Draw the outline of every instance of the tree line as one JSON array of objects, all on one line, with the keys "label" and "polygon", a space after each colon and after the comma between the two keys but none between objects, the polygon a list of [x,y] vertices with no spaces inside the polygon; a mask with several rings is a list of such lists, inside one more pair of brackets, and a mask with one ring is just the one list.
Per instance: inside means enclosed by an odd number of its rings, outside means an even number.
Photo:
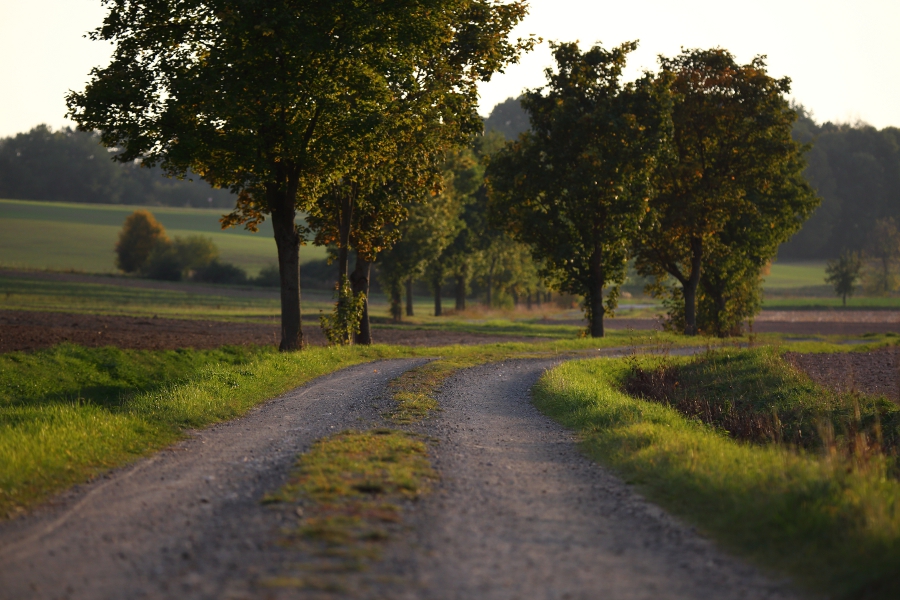
[{"label": "tree line", "polygon": [[100,143],[99,134],[65,128],[54,131],[46,125],[40,125],[27,132],[0,139],[0,198],[48,201],[155,206],[177,206],[229,208],[234,205],[234,196],[227,190],[215,189],[195,175],[189,174],[183,179],[165,177],[161,169],[147,169],[134,162],[118,164],[108,159],[115,149],[108,149]]},{"label": "tree line", "polygon": [[411,0],[374,4],[272,0],[181,3],[113,0],[107,19],[91,36],[116,45],[110,66],[94,69],[86,90],[68,95],[70,115],[84,131],[97,131],[118,162],[140,161],[174,176],[190,172],[237,195],[235,208],[221,223],[255,230],[263,219],[271,219],[278,252],[282,308],[282,351],[302,348],[298,245],[310,242],[333,248],[339,274],[335,310],[322,321],[331,341],[371,343],[367,302],[373,263],[392,299],[392,312],[399,317],[403,287],[416,277],[431,281],[436,293],[447,278],[454,280],[461,300],[475,272],[491,282],[514,269],[512,293],[537,293],[544,286],[584,297],[591,335],[603,335],[603,316],[615,308],[628,259],[653,283],[650,290],[666,299],[671,323],[689,333],[732,334],[758,309],[760,272],[819,202],[802,177],[802,147],[790,137],[796,113],[787,103],[789,80],[768,77],[762,57],[742,66],[725,50],[689,50],[660,62],[660,71],[625,84],[620,75],[634,43],[582,52],[575,43],[553,44],[556,67],[547,71],[547,86],[527,92],[522,101],[531,129],[505,145],[498,135],[482,135],[483,123],[477,112],[477,86],[534,46],[535,38],[508,41],[508,34],[527,12],[525,2],[498,3],[487,0]]}]

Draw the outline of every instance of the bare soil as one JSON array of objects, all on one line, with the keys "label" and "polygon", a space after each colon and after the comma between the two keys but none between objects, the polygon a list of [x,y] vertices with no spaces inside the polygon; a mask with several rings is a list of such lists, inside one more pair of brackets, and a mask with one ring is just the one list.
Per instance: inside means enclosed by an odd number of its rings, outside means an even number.
[{"label": "bare soil", "polygon": [[[0,311],[0,353],[15,351],[30,351],[50,347],[63,342],[70,342],[89,347],[113,346],[130,349],[216,348],[225,345],[277,345],[280,335],[280,325],[276,320],[269,324],[81,314],[31,311]],[[377,327],[373,332],[374,342],[379,343],[430,347],[457,344],[466,345],[518,341],[531,342],[546,341],[546,338],[522,337],[439,331],[423,331],[410,328],[389,329]],[[313,321],[304,321],[305,342],[314,345],[325,345],[325,339],[318,324]]]},{"label": "bare soil", "polygon": [[900,400],[900,348],[885,348],[869,352],[835,353],[786,353],[786,359],[806,373],[819,384],[839,392],[857,392],[870,395],[883,395],[896,402]]},{"label": "bare soil", "polygon": [[[754,322],[753,333],[780,333],[800,335],[863,335],[867,333],[900,333],[900,311],[763,311]],[[604,321],[604,326],[610,330],[663,330],[660,319],[638,318],[611,318]],[[548,320],[542,321],[548,324],[569,324],[585,326],[586,322],[582,320]]]}]

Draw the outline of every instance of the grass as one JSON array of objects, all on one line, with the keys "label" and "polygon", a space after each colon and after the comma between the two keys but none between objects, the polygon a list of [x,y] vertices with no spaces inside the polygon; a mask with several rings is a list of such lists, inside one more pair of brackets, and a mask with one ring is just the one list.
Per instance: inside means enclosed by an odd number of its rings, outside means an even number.
[{"label": "grass", "polygon": [[710,352],[688,360],[670,361],[646,369],[637,363],[625,386],[629,393],[671,406],[680,412],[724,431],[733,438],[747,441],[784,443],[809,450],[839,452],[853,461],[867,460],[873,452],[884,451],[893,457],[900,446],[900,407],[885,398],[827,391],[790,365],[777,349],[769,347],[743,351],[733,350]]},{"label": "grass", "polygon": [[0,354],[0,515],[10,515],[20,511],[73,484],[83,482],[112,467],[121,466],[177,440],[185,429],[200,427],[239,416],[258,403],[330,371],[364,361],[402,354],[402,350],[383,347],[361,348],[314,348],[297,354],[280,354],[267,350],[240,350],[164,352],[88,349],[65,345],[44,352]]},{"label": "grass", "polygon": [[[0,266],[22,268],[73,270],[101,273],[116,273],[114,246],[125,218],[140,207],[150,210],[164,226],[170,236],[204,235],[212,239],[219,249],[222,260],[236,264],[255,276],[262,267],[276,262],[276,247],[268,224],[255,235],[242,229],[221,230],[218,220],[224,210],[150,207],[0,200]],[[301,262],[325,257],[325,248],[306,246],[301,248]]]},{"label": "grass", "polygon": [[[22,276],[0,275],[0,310],[28,310],[130,316],[156,316],[174,318],[253,321],[277,318],[281,314],[277,290],[242,290],[221,286],[221,293],[210,293],[216,286],[199,286],[189,283],[177,283],[158,288],[123,285],[131,281],[116,281],[112,277],[110,283],[88,283],[29,278],[26,274]],[[307,293],[304,308],[308,311],[330,308],[332,302],[328,293]]]},{"label": "grass", "polygon": [[[621,391],[634,366],[626,359],[569,362],[544,375],[534,391],[535,404],[545,413],[580,433],[582,447],[589,456],[610,466],[658,504],[689,521],[728,548],[774,570],[789,574],[804,587],[838,598],[896,598],[900,588],[896,575],[900,568],[900,482],[888,477],[885,461],[874,460],[855,466],[838,455],[792,450],[776,444],[750,444],[732,440],[725,433],[662,404],[635,398]],[[641,358],[646,369],[659,364],[659,358]],[[783,390],[776,386],[770,392],[776,396]]]},{"label": "grass", "polygon": [[798,295],[782,297],[766,297],[763,304],[765,310],[881,310],[888,309],[895,310],[900,309],[900,297],[856,297],[848,298],[847,307],[843,307],[841,298],[828,294],[829,297],[811,297]]},{"label": "grass", "polygon": [[828,285],[824,282],[826,275],[825,271],[826,263],[822,261],[812,261],[808,262],[786,263],[777,262],[771,265],[769,274],[764,277],[764,288],[768,290],[783,289],[790,289]]},{"label": "grass", "polygon": [[318,440],[310,450],[300,455],[288,483],[263,501],[300,517],[297,526],[284,529],[282,543],[301,548],[316,558],[298,566],[289,574],[284,573],[264,580],[263,584],[269,587],[288,587],[334,591],[347,591],[351,574],[365,569],[371,561],[380,558],[383,543],[401,529],[403,505],[427,493],[438,477],[429,460],[427,443],[421,436],[398,430],[376,429],[368,431],[346,431]]}]

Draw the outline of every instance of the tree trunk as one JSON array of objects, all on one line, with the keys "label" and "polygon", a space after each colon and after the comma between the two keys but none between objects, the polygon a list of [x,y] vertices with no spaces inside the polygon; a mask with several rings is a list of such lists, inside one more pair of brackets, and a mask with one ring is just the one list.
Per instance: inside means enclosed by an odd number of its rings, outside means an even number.
[{"label": "tree trunk", "polygon": [[438,278],[437,275],[433,281],[434,297],[434,316],[438,317],[442,315],[441,288],[442,278]]},{"label": "tree trunk", "polygon": [[413,301],[413,278],[409,277],[406,282],[406,316],[414,316]]},{"label": "tree trunk", "polygon": [[526,307],[528,311],[532,311],[532,294],[530,290],[527,294],[526,299]]},{"label": "tree trunk", "polygon": [[355,266],[354,270],[350,277],[351,284],[354,295],[365,294],[365,299],[360,324],[359,333],[354,334],[354,344],[371,345],[372,341],[371,328],[369,316],[369,305],[368,301],[371,267],[371,263],[363,259],[357,251]]},{"label": "tree trunk", "polygon": [[390,313],[393,320],[399,324],[402,320],[402,296],[403,286],[401,282],[393,278],[392,278],[389,285],[390,299]]},{"label": "tree trunk", "polygon": [[691,271],[687,280],[682,283],[685,308],[685,335],[697,335],[696,314],[696,293],[700,279],[702,259],[702,253],[703,247],[701,238],[691,238]]},{"label": "tree trunk", "polygon": [[466,308],[466,277],[464,273],[456,276],[456,298],[455,307],[457,311],[464,311]]},{"label": "tree trunk", "polygon": [[495,265],[496,260],[494,258],[491,262],[487,278],[487,307],[490,309],[492,306],[492,298],[493,276]]},{"label": "tree trunk", "polygon": [[605,309],[603,303],[603,290],[605,282],[605,274],[602,261],[603,255],[598,243],[595,247],[590,259],[590,263],[591,277],[589,295],[590,309],[590,333],[592,338],[599,338],[604,337],[604,317]]},{"label": "tree trunk", "polygon": [[339,222],[338,267],[339,269],[338,286],[342,284],[344,276],[349,276],[349,244],[352,224],[353,200],[353,193],[348,190],[341,190],[342,194],[340,201]]},{"label": "tree trunk", "polygon": [[287,192],[279,190],[267,190],[275,241],[277,247],[280,281],[281,319],[281,339],[279,348],[281,352],[301,350],[303,342],[301,320],[299,267],[299,255],[300,237],[296,229],[294,221],[296,214],[294,203],[295,192],[288,186]]}]

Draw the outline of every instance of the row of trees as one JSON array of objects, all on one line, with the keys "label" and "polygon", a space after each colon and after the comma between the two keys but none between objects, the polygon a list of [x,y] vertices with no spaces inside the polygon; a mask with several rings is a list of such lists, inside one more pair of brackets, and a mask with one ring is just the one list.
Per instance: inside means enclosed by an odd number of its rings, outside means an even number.
[{"label": "row of trees", "polygon": [[32,200],[156,206],[181,206],[226,208],[234,206],[235,197],[227,190],[217,189],[189,174],[183,179],[166,178],[160,169],[142,169],[138,163],[117,164],[107,158],[115,151],[100,144],[99,134],[92,132],[74,131],[68,128],[54,131],[45,125],[39,125],[28,132],[0,139],[0,198],[8,198]]},{"label": "row of trees", "polygon": [[822,198],[822,203],[797,235],[781,248],[779,256],[786,259],[818,259],[835,258],[844,251],[865,252],[880,222],[886,219],[900,220],[900,128],[890,127],[879,130],[863,123],[851,124],[816,123],[808,112],[801,106],[796,106],[799,118],[794,128],[794,138],[803,143],[812,143],[812,148],[806,155],[808,164],[803,174]]},{"label": "row of trees", "polygon": [[[507,41],[508,33],[526,12],[524,2],[501,4],[486,0],[403,0],[373,4],[337,1],[296,3],[283,0],[196,2],[111,0],[109,16],[92,37],[116,44],[111,65],[94,70],[86,91],[69,95],[70,116],[85,130],[100,130],[102,143],[118,149],[115,160],[157,166],[176,176],[190,171],[237,194],[237,207],[222,223],[255,229],[263,219],[271,218],[278,251],[282,307],[282,351],[301,348],[298,247],[307,241],[335,248],[339,281],[335,312],[324,324],[334,342],[371,342],[366,301],[373,264],[376,260],[398,316],[402,286],[415,277],[427,277],[437,291],[448,276],[455,280],[463,303],[470,275],[478,269],[492,279],[502,265],[518,264],[522,286],[538,288],[541,280],[560,290],[584,296],[592,336],[603,335],[603,315],[614,306],[629,257],[670,302],[672,322],[683,322],[685,332],[731,333],[757,307],[760,269],[814,208],[818,200],[802,179],[801,148],[789,136],[796,115],[784,99],[789,81],[769,78],[762,58],[741,66],[725,50],[691,51],[661,62],[661,71],[623,85],[620,77],[633,42],[608,51],[598,46],[582,54],[575,43],[553,45],[558,69],[547,71],[548,84],[522,99],[532,129],[500,149],[498,136],[481,136],[476,86],[531,47],[534,39]],[[299,210],[308,214],[303,226],[295,220]]]},{"label": "row of trees", "polygon": [[639,274],[652,278],[651,291],[665,299],[671,325],[691,334],[732,335],[759,310],[761,270],[773,259],[779,245],[796,232],[820,201],[803,178],[803,148],[790,137],[796,113],[785,99],[790,80],[769,78],[762,56],[742,66],[726,50],[690,50],[674,58],[661,58],[659,74],[648,73],[631,84],[620,81],[627,57],[637,43],[627,43],[609,51],[599,46],[582,53],[575,43],[554,45],[557,70],[547,70],[548,85],[525,94],[521,102],[530,119],[531,128],[491,159],[487,174],[495,219],[531,248],[542,263],[544,276],[571,293],[583,296],[592,336],[603,336],[603,314],[615,307],[629,258],[633,258]]},{"label": "row of trees", "polygon": [[[82,130],[100,130],[103,144],[121,149],[115,160],[126,162],[137,159],[177,176],[191,170],[216,187],[227,188],[238,195],[236,208],[222,223],[255,229],[264,218],[271,218],[278,254],[281,288],[282,351],[302,347],[298,249],[307,239],[337,245],[341,296],[337,305],[343,315],[353,299],[345,292],[351,279],[356,292],[366,294],[371,263],[395,241],[412,202],[440,190],[442,158],[449,149],[463,144],[482,128],[477,109],[477,86],[533,45],[533,39],[510,42],[507,35],[526,13],[525,2],[501,4],[486,0],[403,0],[375,3],[333,0],[298,3],[287,0],[237,1],[111,0],[104,24],[90,35],[116,46],[109,66],[93,70],[86,90],[68,95],[70,114]],[[357,253],[355,273],[348,274],[350,249]],[[298,209],[310,215],[306,227],[296,223]]]}]

